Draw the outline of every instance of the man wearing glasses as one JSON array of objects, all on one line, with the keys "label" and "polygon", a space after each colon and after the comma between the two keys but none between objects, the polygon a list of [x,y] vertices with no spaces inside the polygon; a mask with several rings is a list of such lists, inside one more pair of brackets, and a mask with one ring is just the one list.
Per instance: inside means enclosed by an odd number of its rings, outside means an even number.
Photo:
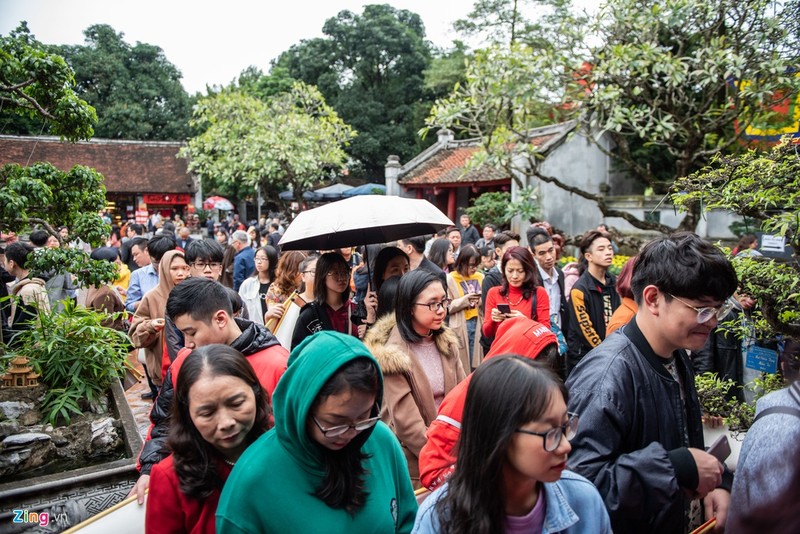
[{"label": "man wearing glasses", "polygon": [[581,424],[571,442],[573,449],[568,462],[569,468],[593,481],[605,501],[615,533],[640,532],[684,532],[704,519],[716,518],[719,531],[725,526],[732,476],[716,458],[705,452],[702,432],[701,411],[694,383],[694,374],[686,350],[697,351],[703,347],[710,333],[731,309],[730,298],[737,286],[736,275],[729,261],[717,248],[690,232],[681,232],[649,242],[639,255],[633,268],[631,285],[639,310],[630,323],[606,339],[584,357],[570,375],[566,384],[570,392],[568,410],[581,414]]},{"label": "man wearing glasses", "polygon": [[[190,269],[189,276],[203,278],[218,282],[222,271],[222,259],[224,255],[224,249],[216,240],[191,240],[185,249],[184,258]],[[166,346],[165,353],[162,357],[162,376],[166,376],[166,372],[171,362],[175,360],[179,351],[184,347],[184,336],[174,324],[172,317],[166,312],[165,317],[165,342]]]}]

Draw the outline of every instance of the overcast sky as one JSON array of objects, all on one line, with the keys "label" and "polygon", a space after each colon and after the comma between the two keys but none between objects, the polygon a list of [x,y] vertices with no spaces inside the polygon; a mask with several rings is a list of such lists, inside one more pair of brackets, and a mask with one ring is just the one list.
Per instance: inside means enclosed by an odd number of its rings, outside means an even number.
[{"label": "overcast sky", "polygon": [[137,41],[158,46],[163,49],[167,59],[181,71],[183,84],[188,93],[205,92],[206,85],[226,85],[237,77],[242,70],[253,64],[267,73],[271,60],[300,40],[322,36],[321,29],[325,20],[345,9],[361,14],[366,3],[388,3],[399,9],[408,9],[420,15],[425,25],[427,38],[437,46],[448,47],[458,36],[452,29],[452,23],[470,12],[473,2],[469,0],[392,0],[369,2],[362,0],[290,0],[286,2],[255,0],[224,0],[220,2],[203,2],[180,0],[0,0],[0,34],[6,35],[23,20],[39,41],[48,44],[84,44],[83,31],[92,24],[105,23],[124,34],[124,41],[133,46]]}]

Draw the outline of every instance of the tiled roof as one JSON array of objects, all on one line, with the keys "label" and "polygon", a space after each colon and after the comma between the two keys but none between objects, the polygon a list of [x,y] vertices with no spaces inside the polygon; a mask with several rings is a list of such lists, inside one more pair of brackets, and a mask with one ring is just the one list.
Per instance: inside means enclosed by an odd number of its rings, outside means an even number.
[{"label": "tiled roof", "polygon": [[[483,166],[465,173],[464,169],[471,156],[480,150],[480,144],[477,139],[469,140],[440,142],[431,146],[425,151],[404,165],[398,177],[398,183],[407,187],[427,185],[452,184],[470,185],[483,182],[510,181],[510,177],[506,172],[490,166]],[[575,126],[574,120],[562,123],[545,126],[530,131],[528,140],[544,154],[559,143]]]},{"label": "tiled roof", "polygon": [[442,149],[419,165],[409,170],[398,179],[398,183],[406,186],[443,184],[448,183],[453,184],[457,183],[467,185],[477,182],[487,182],[503,180],[510,180],[508,174],[501,170],[485,165],[464,174],[463,171],[468,161],[480,148],[478,145],[449,147]]},{"label": "tiled roof", "polygon": [[0,136],[0,164],[17,163],[23,166],[38,161],[48,162],[65,172],[77,164],[93,168],[105,176],[105,184],[107,192],[128,193],[195,193],[195,186],[187,168],[186,159],[176,157],[182,142],[157,142],[96,140],[76,143],[62,142],[56,137],[34,137]]}]

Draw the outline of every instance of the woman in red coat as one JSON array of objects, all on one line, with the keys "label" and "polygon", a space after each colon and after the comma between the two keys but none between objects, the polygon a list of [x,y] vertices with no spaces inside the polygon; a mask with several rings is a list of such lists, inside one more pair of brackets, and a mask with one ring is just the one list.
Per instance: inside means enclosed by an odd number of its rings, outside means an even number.
[{"label": "woman in red coat", "polygon": [[539,273],[529,249],[519,246],[508,248],[504,254],[501,263],[502,285],[491,288],[487,293],[485,305],[486,317],[483,324],[483,335],[491,339],[495,337],[499,324],[510,317],[523,316],[532,319],[550,328],[549,299],[546,290],[539,284]]},{"label": "woman in red coat", "polygon": [[145,521],[147,534],[170,533],[215,533],[215,514],[222,488],[238,458],[246,448],[269,428],[268,418],[271,410],[267,398],[250,364],[242,354],[227,345],[209,345],[191,352],[182,365],[172,408],[168,445],[172,451],[171,455],[152,468]]}]

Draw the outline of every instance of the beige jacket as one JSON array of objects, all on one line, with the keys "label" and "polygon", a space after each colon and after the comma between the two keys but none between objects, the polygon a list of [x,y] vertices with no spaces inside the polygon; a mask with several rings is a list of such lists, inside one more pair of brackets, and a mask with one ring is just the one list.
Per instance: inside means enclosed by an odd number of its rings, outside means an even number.
[{"label": "beige jacket", "polygon": [[[394,315],[389,315],[377,321],[366,335],[365,343],[379,363],[384,377],[384,401],[381,415],[399,439],[408,463],[409,473],[415,488],[420,487],[418,459],[420,451],[426,442],[427,428],[438,415],[430,383],[421,366],[413,356],[409,346],[400,335]],[[458,341],[451,329],[445,327],[444,333],[436,337],[436,345],[442,358],[446,395],[466,376],[459,356]]]}]

